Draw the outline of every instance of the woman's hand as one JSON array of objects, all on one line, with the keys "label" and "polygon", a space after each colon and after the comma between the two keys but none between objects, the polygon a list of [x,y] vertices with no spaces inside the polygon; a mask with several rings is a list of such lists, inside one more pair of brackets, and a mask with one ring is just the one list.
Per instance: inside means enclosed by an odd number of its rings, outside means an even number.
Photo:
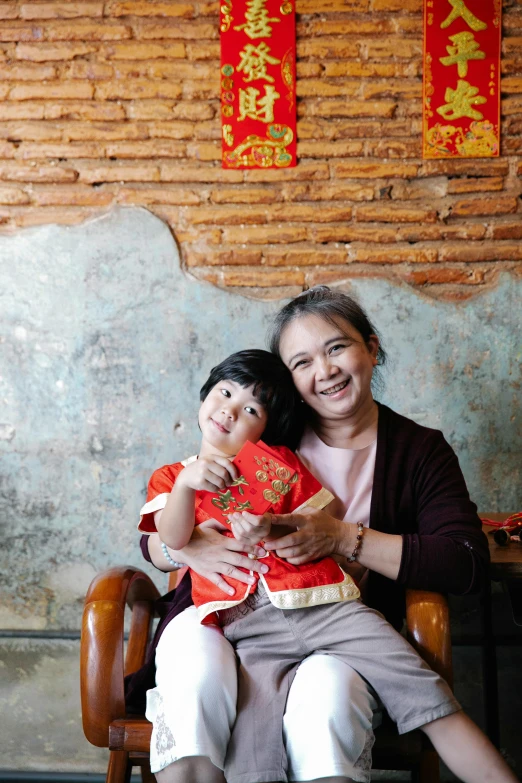
[{"label": "woman's hand", "polygon": [[343,542],[346,536],[348,526],[321,510],[305,507],[300,511],[293,514],[279,515],[271,515],[272,526],[280,525],[296,527],[296,531],[277,539],[266,540],[264,546],[267,551],[273,551],[293,565],[300,565],[316,559],[334,554],[344,554],[343,548]]},{"label": "woman's hand", "polygon": [[230,485],[238,476],[238,471],[235,465],[228,458],[217,455],[210,455],[210,456],[198,458],[197,460],[186,466],[180,474],[173,489],[180,486],[186,487],[193,490],[201,490],[213,492],[221,490]]},{"label": "woman's hand", "polygon": [[243,545],[255,545],[268,536],[271,530],[272,517],[270,514],[256,515],[244,511],[240,513],[236,512],[229,515],[229,519],[235,539]]},{"label": "woman's hand", "polygon": [[259,556],[266,554],[259,546],[243,544],[230,537],[223,536],[218,530],[224,530],[229,529],[215,520],[210,520],[196,527],[188,544],[179,551],[179,558],[197,573],[210,581],[230,596],[236,595],[234,588],[225,581],[224,577],[229,577],[251,585],[256,579],[249,574],[239,569],[241,568],[259,573],[265,573],[269,570],[267,566],[240,553],[244,552]]}]

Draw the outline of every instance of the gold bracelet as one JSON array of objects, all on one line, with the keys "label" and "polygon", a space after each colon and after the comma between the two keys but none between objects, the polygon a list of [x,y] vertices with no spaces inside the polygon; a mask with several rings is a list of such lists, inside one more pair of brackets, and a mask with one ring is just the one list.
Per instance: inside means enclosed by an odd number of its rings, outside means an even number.
[{"label": "gold bracelet", "polygon": [[348,559],[348,562],[354,562],[358,554],[362,542],[364,531],[364,526],[362,522],[357,522],[357,533],[356,542],[353,550],[351,555]]}]

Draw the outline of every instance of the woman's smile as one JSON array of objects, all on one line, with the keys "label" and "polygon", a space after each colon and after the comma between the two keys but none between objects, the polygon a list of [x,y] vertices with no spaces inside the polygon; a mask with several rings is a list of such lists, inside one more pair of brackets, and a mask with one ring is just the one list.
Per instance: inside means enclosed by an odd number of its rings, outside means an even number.
[{"label": "woman's smile", "polygon": [[351,379],[347,379],[327,389],[320,392],[320,394],[327,396],[331,399],[337,399],[341,397],[341,392],[345,390],[349,383]]}]

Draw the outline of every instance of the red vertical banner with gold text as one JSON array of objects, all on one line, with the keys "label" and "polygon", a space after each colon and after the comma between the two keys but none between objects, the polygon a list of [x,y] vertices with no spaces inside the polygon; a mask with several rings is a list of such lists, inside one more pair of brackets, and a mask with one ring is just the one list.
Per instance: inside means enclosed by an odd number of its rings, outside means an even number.
[{"label": "red vertical banner with gold text", "polygon": [[502,0],[424,0],[423,135],[423,158],[464,158],[495,157],[500,154],[500,58]]},{"label": "red vertical banner with gold text", "polygon": [[284,168],[296,165],[295,14],[294,0],[220,0],[221,72],[222,164],[224,168]]}]

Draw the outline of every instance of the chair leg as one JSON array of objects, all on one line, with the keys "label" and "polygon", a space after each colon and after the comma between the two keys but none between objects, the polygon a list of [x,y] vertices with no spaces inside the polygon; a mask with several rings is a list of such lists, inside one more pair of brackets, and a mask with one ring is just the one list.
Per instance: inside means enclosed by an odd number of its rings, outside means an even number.
[{"label": "chair leg", "polygon": [[156,783],[156,779],[154,774],[150,770],[150,763],[142,764],[141,771],[141,775],[142,783]]},{"label": "chair leg", "polygon": [[412,772],[412,779],[413,783],[440,783],[439,757],[435,750],[429,749],[421,751],[419,764],[418,768]]},{"label": "chair leg", "polygon": [[109,763],[107,772],[106,783],[130,783],[130,779],[132,770],[132,765],[130,764],[128,751],[110,751]]}]

